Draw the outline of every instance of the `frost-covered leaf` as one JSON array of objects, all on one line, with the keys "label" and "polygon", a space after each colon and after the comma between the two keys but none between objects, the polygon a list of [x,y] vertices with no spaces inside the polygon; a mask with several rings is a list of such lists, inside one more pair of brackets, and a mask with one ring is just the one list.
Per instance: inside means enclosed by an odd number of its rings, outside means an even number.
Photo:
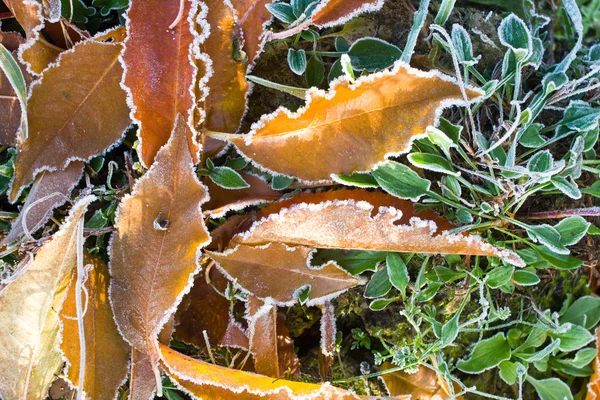
[{"label": "frost-covered leaf", "polygon": [[337,332],[335,313],[334,307],[329,300],[319,307],[321,311],[320,327],[321,339],[319,357],[319,369],[320,375],[323,380],[329,379],[333,372],[332,368],[333,368],[334,357],[336,348]]},{"label": "frost-covered leaf", "polygon": [[574,216],[565,218],[555,225],[555,229],[559,232],[560,236],[560,240],[562,244],[566,246],[570,246],[575,244],[579,242],[586,234],[591,224],[582,217],[578,216]]},{"label": "frost-covered leaf", "polygon": [[417,173],[405,165],[394,161],[389,161],[379,166],[371,173],[379,185],[387,192],[399,198],[411,200],[416,202],[429,191],[431,185],[431,181],[420,177]]},{"label": "frost-covered leaf", "polygon": [[360,283],[360,281],[350,275],[333,263],[328,264],[319,268],[309,267],[310,255],[314,249],[302,246],[294,247],[289,247],[281,243],[272,243],[265,246],[254,246],[239,245],[223,253],[206,251],[217,263],[229,279],[233,281],[246,291],[261,299],[271,298],[280,305],[292,304],[297,301],[299,289],[311,285],[308,304],[314,304],[322,302],[324,298],[335,296]]},{"label": "frost-covered leaf", "polygon": [[171,378],[188,393],[192,394],[194,398],[213,399],[242,398],[246,400],[297,400],[309,398],[320,399],[330,398],[337,400],[356,400],[360,399],[369,400],[374,398],[363,396],[358,396],[352,392],[336,388],[327,383],[323,385],[291,381],[283,379],[276,379],[243,371],[226,368],[190,358],[161,345],[162,365]]},{"label": "frost-covered leaf", "polygon": [[132,346],[149,357],[151,363],[156,367],[158,360],[157,335],[191,284],[192,277],[198,269],[197,262],[199,247],[207,244],[210,240],[204,224],[200,206],[207,197],[206,189],[197,179],[193,170],[193,163],[188,144],[188,127],[183,116],[180,116],[169,143],[160,150],[152,167],[136,184],[131,195],[123,200],[120,207],[110,250],[111,302],[119,330]]},{"label": "frost-covered leaf", "polygon": [[457,364],[457,368],[462,371],[471,374],[477,374],[497,366],[499,364],[503,361],[510,359],[511,353],[510,347],[503,333],[499,333],[492,337],[481,341],[476,344],[468,358],[464,360],[460,360]]},{"label": "frost-covered leaf", "polygon": [[560,319],[560,323],[569,323],[568,322],[582,326],[588,329],[593,328],[600,320],[600,298],[591,296],[583,296],[572,303],[567,309]]},{"label": "frost-covered leaf", "polygon": [[[381,375],[389,394],[393,396],[406,395],[411,395],[413,399],[432,400],[446,400],[452,398],[449,388],[448,383],[434,371],[424,366],[419,366],[416,373],[409,373],[402,371],[398,371]],[[387,362],[382,364],[381,370],[390,369],[396,367],[394,364]],[[459,386],[455,383],[454,392],[460,392]],[[463,397],[454,397],[459,400]]]},{"label": "frost-covered leaf", "polygon": [[341,24],[346,22],[358,15],[367,12],[373,12],[378,10],[383,6],[384,0],[326,0],[321,2],[317,8],[313,12],[310,24],[323,28],[329,27]]},{"label": "frost-covered leaf", "polygon": [[306,69],[307,61],[306,54],[303,49],[297,50],[289,48],[287,58],[288,64],[292,72],[297,75],[303,75]]},{"label": "frost-covered leaf", "polygon": [[582,132],[594,129],[598,127],[598,122],[600,118],[600,109],[592,108],[588,103],[579,100],[575,101],[571,101],[569,105],[565,110],[563,120],[560,122],[569,129],[579,132]]},{"label": "frost-covered leaf", "polygon": [[503,19],[498,29],[498,35],[501,43],[513,51],[517,58],[522,59],[528,55],[532,49],[533,45],[530,31],[526,24],[520,18],[513,14],[510,14],[507,18]]},{"label": "frost-covered leaf", "polygon": [[129,384],[130,399],[152,399],[156,389],[156,378],[154,372],[154,367],[146,354],[133,348],[132,351],[131,356]]},{"label": "frost-covered leaf", "polygon": [[[597,400],[600,396],[600,357],[598,353],[593,362],[594,373],[590,378],[589,384],[587,386],[588,394],[587,392],[586,400]],[[597,336],[596,349],[600,349],[600,335],[598,335],[600,331],[596,331]]]},{"label": "frost-covered leaf", "polygon": [[564,352],[569,352],[577,350],[583,347],[592,341],[593,337],[591,333],[589,333],[587,329],[579,325],[567,323],[559,327],[562,328],[551,334],[554,338],[560,339],[559,349]]},{"label": "frost-covered leaf", "polygon": [[[108,298],[109,280],[108,266],[98,257],[87,255],[84,260],[85,265],[91,265],[85,285],[87,291],[85,313],[83,320],[85,335],[85,378],[82,386],[85,393],[85,398],[104,400],[113,400],[118,390],[128,373],[130,348],[118,332]],[[65,375],[74,386],[78,386],[81,351],[79,340],[78,320],[72,318],[77,316],[76,297],[76,285],[74,281],[70,286],[61,314],[61,318],[63,333],[61,348],[68,362],[68,367]]]},{"label": "frost-covered leaf", "polygon": [[37,177],[17,218],[12,224],[11,229],[7,235],[2,241],[3,244],[10,244],[22,238],[26,233],[33,234],[43,226],[49,219],[52,215],[52,211],[64,203],[74,187],[80,179],[83,172],[84,163],[79,161],[71,163],[66,169],[54,171],[44,171]]},{"label": "frost-covered leaf", "polygon": [[3,95],[0,99],[0,104],[7,115],[6,123],[7,127],[2,128],[2,138],[3,143],[14,145],[16,143],[15,136],[17,130],[11,131],[16,121],[10,121],[19,117],[17,129],[20,128],[21,136],[26,137],[28,132],[27,118],[22,117],[26,115],[27,93],[27,82],[25,78],[26,74],[22,70],[21,66],[10,51],[0,42],[0,91]]},{"label": "frost-covered leaf", "polygon": [[[142,162],[148,167],[152,164],[158,151],[169,139],[178,114],[183,115],[188,122],[193,123],[193,109],[196,103],[195,94],[195,87],[197,71],[192,49],[197,39],[194,20],[198,10],[198,4],[190,0],[183,1],[183,10],[180,9],[180,2],[159,0],[132,0],[127,15],[128,35],[121,60],[125,71],[123,82],[129,92],[129,102],[133,105],[132,118],[139,125],[138,136],[140,140]],[[194,143],[195,133],[192,129],[188,130],[190,150],[195,158],[198,146]],[[169,26],[177,21],[177,25]],[[178,21],[180,10],[181,16]]]},{"label": "frost-covered leaf", "polygon": [[241,210],[249,206],[269,202],[275,200],[281,196],[280,193],[270,188],[269,184],[259,177],[251,174],[242,172],[241,177],[250,187],[236,190],[226,189],[216,184],[210,179],[204,179],[203,182],[208,188],[210,195],[210,200],[202,207],[209,212],[212,217],[219,217],[232,210]]},{"label": "frost-covered leaf", "polygon": [[130,123],[125,93],[119,85],[123,71],[118,59],[121,49],[121,45],[90,40],[77,45],[72,49],[63,53],[58,64],[47,69],[39,83],[32,88],[28,103],[29,137],[21,143],[15,163],[15,176],[10,195],[11,201],[15,201],[23,187],[29,185],[42,170],[64,169],[73,160],[87,160],[96,155],[105,151],[119,140]]},{"label": "frost-covered leaf", "polygon": [[248,327],[250,343],[254,360],[255,372],[262,375],[270,376],[274,378],[288,378],[298,374],[299,362],[294,351],[294,344],[285,325],[285,320],[282,314],[278,313],[276,305],[269,301],[264,302],[253,296],[248,297]]},{"label": "frost-covered leaf", "polygon": [[62,354],[59,348],[60,340],[60,327],[59,314],[66,296],[68,286],[77,263],[77,254],[76,247],[78,228],[89,204],[94,200],[95,196],[87,196],[78,201],[70,212],[70,216],[51,240],[41,247],[24,273],[0,292],[0,380],[0,393],[6,400],[19,399],[39,399],[45,397],[48,389],[63,364]]},{"label": "frost-covered leaf", "polygon": [[206,331],[211,345],[226,346],[248,349],[248,338],[240,326],[234,322],[230,312],[230,301],[219,293],[225,293],[229,281],[215,268],[211,268],[209,275],[211,284],[207,283],[204,274],[196,277],[192,289],[182,300],[175,318],[177,328],[174,333],[175,338],[186,343],[191,343],[203,349],[206,345],[202,331]]},{"label": "frost-covered leaf", "polygon": [[538,395],[541,400],[573,400],[573,397],[568,385],[563,382],[557,378],[550,378],[541,380],[537,380],[528,375],[527,380],[531,385],[533,385]]},{"label": "frost-covered leaf", "polygon": [[[233,142],[243,154],[261,168],[310,182],[331,180],[331,174],[349,174],[369,170],[387,158],[408,151],[413,140],[425,134],[426,127],[435,124],[440,110],[453,104],[465,104],[459,87],[452,79],[436,72],[424,72],[413,69],[402,63],[397,63],[394,69],[363,77],[352,83],[348,80],[338,81],[328,93],[314,88],[308,91],[307,106],[295,114],[283,108],[264,116],[254,125],[249,135],[218,135]],[[480,96],[478,91],[467,89],[470,99]],[[305,163],[310,158],[311,164]]]},{"label": "frost-covered leaf", "polygon": [[508,262],[520,266],[524,265],[521,259],[515,254],[507,250],[493,247],[476,236],[444,233],[450,225],[434,213],[421,214],[417,216],[411,202],[401,200],[385,194],[346,190],[337,192],[330,192],[313,195],[308,194],[266,207],[262,213],[263,218],[255,223],[247,232],[237,235],[232,242],[255,246],[275,242],[319,248],[328,248],[440,254],[483,255],[500,257]]}]

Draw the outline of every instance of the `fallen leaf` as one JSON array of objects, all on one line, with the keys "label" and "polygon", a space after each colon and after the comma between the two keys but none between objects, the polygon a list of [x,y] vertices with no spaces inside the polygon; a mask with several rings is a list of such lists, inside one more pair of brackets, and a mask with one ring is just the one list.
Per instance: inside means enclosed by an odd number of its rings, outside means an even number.
[{"label": "fallen leaf", "polygon": [[7,245],[17,241],[27,234],[31,235],[44,226],[51,216],[54,209],[64,204],[73,189],[79,181],[83,173],[84,163],[79,161],[71,163],[66,169],[54,171],[44,171],[37,177],[29,192],[26,200],[17,218],[13,223],[9,232],[6,237],[2,240],[1,244]]},{"label": "fallen leaf", "polygon": [[352,392],[334,387],[327,383],[322,385],[278,379],[243,371],[235,370],[211,364],[185,356],[161,344],[160,348],[162,357],[161,362],[165,370],[179,386],[196,398],[222,400],[231,400],[243,398],[245,400],[283,400],[322,399],[341,400],[374,399],[373,397],[359,396]]},{"label": "fallen leaf", "polygon": [[[98,257],[86,254],[85,265],[92,265],[85,285],[87,292],[86,311],[83,319],[86,345],[85,376],[83,387],[85,394],[84,398],[103,400],[113,400],[128,373],[130,348],[119,334],[108,299],[109,279],[108,266]],[[61,320],[63,327],[63,335],[61,348],[68,362],[65,375],[74,386],[78,386],[80,376],[79,372],[81,352],[80,350],[78,321],[72,318],[77,317],[76,298],[76,286],[73,281],[70,286],[61,314]]]},{"label": "fallen leaf", "polygon": [[46,19],[51,22],[58,22],[61,17],[61,0],[42,0],[42,8],[43,14]]},{"label": "fallen leaf", "polygon": [[[384,374],[381,376],[390,395],[394,396],[399,395],[411,395],[411,398],[417,400],[433,400],[462,399],[462,397],[452,397],[449,392],[449,387],[447,383],[439,378],[435,371],[423,366],[419,366],[417,372],[413,374],[401,371]],[[391,369],[396,366],[387,362],[382,364],[381,370]],[[454,393],[461,392],[461,387],[454,383]]]},{"label": "fallen leaf", "polygon": [[364,13],[378,11],[384,5],[384,0],[330,0],[324,2],[315,9],[310,20],[310,24],[323,28],[331,27],[337,25],[343,24],[358,15]]},{"label": "fallen leaf", "polygon": [[156,390],[156,381],[154,371],[154,366],[146,354],[133,348],[131,358],[129,390],[129,399],[132,400],[142,399],[144,400],[153,398]]},{"label": "fallen leaf", "polygon": [[[21,125],[21,106],[14,90],[11,84],[4,73],[0,70],[0,118],[4,121],[0,125],[0,144],[16,147],[17,141],[17,134]],[[26,70],[23,64],[19,62],[16,56],[15,45],[18,47],[19,42],[13,42],[17,40],[12,34],[0,33],[0,44],[7,48],[7,50],[12,51],[15,59],[21,68],[27,86],[29,86],[32,80],[32,76]],[[17,35],[19,39],[22,36]]]},{"label": "fallen leaf", "polygon": [[[388,158],[408,151],[413,140],[424,136],[427,127],[436,123],[442,110],[452,105],[465,103],[460,88],[451,78],[435,71],[423,72],[399,62],[391,69],[360,78],[354,84],[347,80],[338,80],[328,92],[314,88],[309,90],[305,107],[293,114],[283,106],[273,113],[265,115],[254,125],[248,135],[230,135],[216,134],[212,136],[231,140],[242,154],[263,170],[292,177],[296,177],[305,182],[316,182],[331,181],[331,174],[350,174],[363,171],[368,171]],[[471,100],[480,96],[481,92],[474,89],[467,89]]]},{"label": "fallen leaf", "polygon": [[206,331],[211,344],[235,347],[248,349],[248,339],[242,328],[234,322],[230,312],[230,301],[219,293],[225,292],[229,281],[215,268],[210,268],[209,275],[211,284],[207,283],[204,275],[197,276],[190,292],[184,297],[176,315],[176,323],[175,338],[180,341],[193,344],[201,348],[205,348],[205,340],[202,332]]},{"label": "fallen leaf", "polygon": [[90,203],[95,200],[95,196],[87,196],[78,201],[73,207],[67,219],[53,238],[39,249],[32,262],[22,275],[0,291],[0,378],[0,392],[5,400],[22,399],[38,399],[45,398],[49,388],[63,364],[62,354],[59,348],[60,338],[60,327],[59,314],[67,293],[67,289],[77,262],[76,246],[78,227]]},{"label": "fallen leaf", "polygon": [[[316,204],[306,200],[312,195],[301,197],[298,202],[258,220],[248,231],[235,236],[229,246],[236,243],[248,246],[261,246],[273,242],[284,243],[291,246],[308,246],[312,248],[326,248],[440,254],[478,255],[499,257],[512,264],[524,267],[523,261],[510,250],[497,248],[483,241],[479,236],[448,233],[436,223],[436,219],[428,220],[415,215],[412,202],[394,203],[404,205],[399,207],[376,207],[365,199],[366,194],[361,195],[362,199],[358,201],[348,197],[348,191],[342,194],[343,200],[335,199],[336,192],[329,192],[330,199]],[[360,193],[365,191],[357,190],[349,193]],[[373,194],[374,198],[381,199],[380,195]]]},{"label": "fallen leaf", "polygon": [[77,45],[72,49],[61,54],[59,63],[47,69],[38,84],[33,87],[28,101],[29,137],[21,143],[15,162],[15,177],[11,187],[10,200],[14,202],[23,188],[31,183],[42,170],[65,169],[70,162],[77,160],[86,161],[92,157],[107,150],[119,140],[130,123],[125,93],[120,86],[120,81],[123,70],[118,60],[122,45],[98,42],[90,40]]},{"label": "fallen leaf", "polygon": [[309,267],[310,257],[314,249],[302,246],[290,247],[282,243],[271,243],[264,246],[256,247],[240,245],[223,253],[205,251],[216,263],[229,279],[248,292],[263,300],[271,298],[279,305],[293,305],[298,299],[299,289],[310,286],[310,292],[307,304],[317,304],[327,298],[335,296],[359,284],[359,280],[350,275],[333,263],[317,268]]},{"label": "fallen leaf", "polygon": [[272,19],[272,15],[265,6],[273,2],[273,0],[230,0],[237,15],[237,25],[243,34],[243,49],[246,54],[249,63],[251,66],[262,50],[263,45],[262,40],[265,33],[265,27]]},{"label": "fallen leaf", "polygon": [[277,306],[270,301],[264,302],[254,296],[249,296],[247,305],[248,313],[250,347],[252,351],[256,373],[276,378],[288,378],[298,374],[299,362],[294,350],[294,344],[285,325],[284,316],[278,313]]},{"label": "fallen leaf", "polygon": [[111,302],[119,330],[131,345],[149,357],[151,363],[156,368],[158,361],[157,335],[191,285],[192,278],[198,269],[199,248],[209,243],[210,239],[204,224],[200,206],[207,198],[206,188],[198,181],[193,169],[193,163],[187,140],[188,127],[183,116],[180,116],[169,143],[160,150],[152,167],[136,184],[131,195],[125,198],[120,205],[110,252],[111,289],[110,294]]},{"label": "fallen leaf", "polygon": [[268,183],[264,181],[261,177],[245,172],[239,173],[247,184],[251,185],[248,188],[235,190],[226,189],[216,184],[209,178],[203,179],[203,183],[207,186],[211,198],[203,207],[212,218],[218,218],[224,216],[227,212],[241,210],[249,206],[265,203],[275,200],[281,196],[281,193],[273,190]]},{"label": "fallen leaf", "polygon": [[[594,373],[590,378],[589,384],[587,386],[587,391],[586,400],[597,400],[600,396],[600,379],[599,375],[600,367],[600,354],[598,354],[593,362]],[[597,347],[600,352],[600,330],[597,330]]]},{"label": "fallen leaf", "polygon": [[320,321],[321,343],[319,357],[319,370],[321,378],[325,380],[329,379],[332,374],[333,359],[336,346],[336,336],[337,332],[334,308],[331,302],[325,302],[320,308],[322,312]]},{"label": "fallen leaf", "polygon": [[221,251],[227,247],[231,239],[238,233],[245,231],[250,228],[255,219],[252,215],[245,214],[235,215],[230,218],[223,224],[214,229],[210,234],[212,241],[207,247],[207,249]]},{"label": "fallen leaf", "polygon": [[[182,0],[183,10],[180,10],[180,1],[148,0],[132,0],[127,16],[126,23],[128,35],[121,61],[125,70],[123,82],[128,89],[129,101],[132,106],[132,119],[139,125],[138,136],[140,140],[141,161],[146,166],[151,166],[158,151],[169,139],[178,114],[183,115],[192,125],[193,111],[196,101],[194,91],[197,71],[192,49],[197,43],[194,21],[198,11],[198,3],[190,0]],[[196,160],[197,147],[194,131],[190,129],[188,138],[191,152]],[[179,17],[181,11],[180,19],[175,26],[170,27]]]}]

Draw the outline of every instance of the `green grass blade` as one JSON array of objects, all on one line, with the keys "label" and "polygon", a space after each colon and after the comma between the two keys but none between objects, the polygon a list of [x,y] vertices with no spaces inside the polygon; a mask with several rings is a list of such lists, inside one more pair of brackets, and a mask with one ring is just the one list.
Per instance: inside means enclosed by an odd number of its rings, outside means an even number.
[{"label": "green grass blade", "polygon": [[434,20],[435,24],[440,25],[444,25],[447,21],[454,7],[456,0],[443,0],[438,12]]},{"label": "green grass blade", "polygon": [[419,8],[415,14],[413,24],[407,40],[407,42],[401,57],[401,62],[409,63],[412,57],[418,36],[424,24],[426,18],[428,14],[428,11],[430,0],[421,0]]}]

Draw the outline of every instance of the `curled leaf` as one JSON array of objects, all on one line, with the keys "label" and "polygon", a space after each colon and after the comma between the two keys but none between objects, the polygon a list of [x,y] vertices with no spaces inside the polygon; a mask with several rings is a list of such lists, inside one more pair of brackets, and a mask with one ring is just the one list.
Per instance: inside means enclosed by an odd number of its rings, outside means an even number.
[{"label": "curled leaf", "polygon": [[31,183],[41,171],[63,169],[74,160],[86,161],[92,157],[107,150],[119,140],[130,123],[125,93],[120,86],[120,81],[123,71],[118,61],[122,45],[99,42],[91,40],[81,43],[61,55],[59,63],[47,69],[39,82],[32,89],[28,103],[29,137],[20,144],[20,151],[15,161],[15,175],[10,194],[10,200],[14,202],[23,188]]},{"label": "curled leaf", "polygon": [[[424,400],[433,400],[462,399],[462,397],[453,397],[450,392],[448,384],[436,374],[436,372],[424,366],[419,366],[417,372],[412,374],[402,371],[398,371],[391,373],[386,373],[381,376],[390,395],[410,395],[414,398]],[[396,366],[386,361],[381,367],[382,370],[389,369]],[[454,393],[460,392],[460,386],[454,384]]]},{"label": "curled leaf", "polygon": [[69,283],[77,263],[76,247],[78,227],[90,203],[95,200],[95,196],[87,196],[78,201],[72,209],[69,216],[52,239],[41,247],[31,263],[20,277],[1,290],[0,295],[0,371],[0,394],[7,400],[45,398],[47,391],[63,364],[62,354],[59,348],[60,338],[60,325],[59,314],[66,296]]},{"label": "curled leaf", "polygon": [[[402,202],[393,207],[375,206],[366,199],[370,195],[362,194],[362,200],[351,199],[352,192],[362,193],[358,191],[343,191],[340,199],[336,199],[336,192],[329,192],[330,199],[316,204],[309,200],[311,195],[302,196],[298,201],[255,222],[249,230],[234,237],[232,242],[252,246],[260,246],[273,242],[278,242],[293,246],[309,246],[313,248],[328,248],[438,254],[478,255],[499,257],[513,265],[524,266],[523,261],[514,253],[508,250],[496,248],[482,240],[479,236],[448,233],[435,222],[441,218],[425,219],[415,215],[412,203],[407,201]],[[382,199],[382,194],[370,194],[376,199]],[[374,203],[382,201],[375,199]]]},{"label": "curled leaf", "polygon": [[[158,151],[168,140],[179,113],[191,123],[195,101],[194,87],[197,71],[192,49],[197,39],[194,20],[198,11],[198,2],[190,0],[182,0],[183,10],[180,9],[180,1],[148,0],[132,0],[127,15],[127,27],[128,33],[121,61],[125,70],[123,81],[129,92],[129,102],[133,106],[132,118],[139,126],[138,137],[140,138],[141,160],[146,166],[151,166]],[[194,131],[190,129],[188,138],[191,151],[195,159],[197,151]],[[174,26],[169,26],[175,21],[179,22]],[[180,11],[182,18],[178,19]]]},{"label": "curled leaf", "polygon": [[223,253],[206,251],[218,264],[228,278],[247,291],[261,299],[272,298],[278,305],[291,305],[297,301],[300,289],[310,285],[310,291],[308,304],[317,304],[327,298],[334,297],[354,286],[358,285],[360,281],[348,274],[333,262],[319,268],[314,268],[309,266],[311,254],[314,249],[302,246],[294,247],[289,247],[281,243],[271,243],[264,246],[257,247],[240,245]]},{"label": "curled leaf", "polygon": [[44,171],[37,177],[17,218],[13,223],[9,232],[6,237],[2,240],[2,244],[9,244],[17,241],[27,234],[32,234],[38,230],[49,220],[52,215],[52,211],[64,203],[75,186],[79,181],[83,172],[84,166],[83,162],[77,161],[71,163],[66,169],[54,171]]},{"label": "curled leaf", "polygon": [[209,399],[236,399],[241,398],[249,400],[284,400],[319,399],[344,400],[373,399],[369,397],[358,396],[352,392],[334,387],[327,383],[322,385],[278,379],[223,367],[190,358],[161,345],[161,362],[165,370],[179,386],[196,398]]},{"label": "curled leaf", "polygon": [[191,285],[191,279],[198,269],[197,262],[199,247],[209,243],[209,237],[203,222],[200,206],[207,196],[205,187],[198,181],[193,171],[193,163],[187,140],[188,126],[181,115],[169,142],[160,150],[152,167],[136,184],[132,194],[122,201],[110,250],[111,291],[110,296],[116,322],[125,339],[139,351],[147,355],[154,367],[158,362],[157,335]]},{"label": "curled leaf", "polygon": [[[87,292],[87,305],[85,314],[83,318],[86,344],[85,379],[83,386],[85,393],[84,398],[104,400],[111,400],[115,398],[118,389],[123,382],[128,372],[130,348],[119,334],[108,299],[109,279],[108,267],[100,258],[86,254],[85,265],[91,265],[85,285]],[[63,327],[63,335],[61,348],[68,362],[66,376],[73,385],[77,387],[79,380],[79,366],[81,354],[80,350],[78,322],[72,318],[77,315],[76,304],[76,284],[71,283],[61,314],[61,320]]]},{"label": "curled leaf", "polygon": [[[218,136],[233,142],[241,153],[262,169],[272,172],[298,178],[306,182],[330,181],[333,174],[350,174],[363,171],[368,171],[389,157],[407,152],[410,148],[412,141],[425,135],[426,127],[435,125],[443,109],[452,105],[465,103],[460,88],[452,78],[434,71],[423,72],[399,62],[392,69],[363,77],[352,83],[348,80],[338,80],[328,92],[314,88],[308,91],[306,106],[294,114],[283,107],[271,114],[263,116],[260,121],[254,124],[249,135]],[[470,88],[467,93],[471,100],[480,96],[480,92]]]},{"label": "curled leaf", "polygon": [[337,25],[343,24],[358,15],[367,12],[371,12],[378,11],[384,5],[384,0],[329,0],[321,3],[314,11],[311,20],[311,24],[323,28],[331,27]]}]

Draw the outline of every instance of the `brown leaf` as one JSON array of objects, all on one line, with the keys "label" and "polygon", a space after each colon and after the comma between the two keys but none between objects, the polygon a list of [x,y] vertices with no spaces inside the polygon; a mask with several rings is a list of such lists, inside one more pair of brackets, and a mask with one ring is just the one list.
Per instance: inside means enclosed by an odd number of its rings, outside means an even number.
[{"label": "brown leaf", "polygon": [[200,206],[207,196],[206,189],[196,178],[187,140],[188,127],[183,116],[180,116],[171,139],[159,152],[151,169],[137,182],[131,195],[122,201],[111,247],[111,303],[120,332],[131,345],[148,356],[154,367],[158,362],[157,335],[191,285],[193,276],[198,269],[197,262],[199,247],[207,244],[210,240],[203,222]]},{"label": "brown leaf", "polygon": [[413,204],[407,201],[400,207],[376,207],[364,198],[371,195],[377,199],[386,196],[358,190],[349,193],[362,193],[360,202],[347,197],[348,192],[339,200],[335,198],[337,192],[329,192],[330,199],[317,204],[305,200],[312,195],[303,196],[295,203],[254,223],[248,231],[235,236],[229,246],[237,243],[249,246],[260,246],[273,242],[284,243],[291,246],[308,246],[312,248],[326,248],[438,254],[478,255],[499,257],[512,264],[524,267],[523,261],[514,253],[506,249],[499,249],[483,241],[478,235],[449,234],[433,220],[416,217],[408,217],[415,214]]},{"label": "brown leaf", "polygon": [[118,60],[122,45],[105,43],[90,40],[79,44],[61,55],[60,63],[47,69],[39,83],[33,87],[28,101],[29,137],[20,144],[20,151],[15,161],[15,175],[10,194],[10,200],[14,202],[23,188],[31,183],[42,170],[64,169],[73,160],[87,160],[96,155],[105,151],[119,140],[130,123],[125,91],[119,86],[123,70]]},{"label": "brown leaf", "polygon": [[203,207],[209,214],[213,218],[218,218],[223,216],[228,212],[234,210],[241,210],[249,206],[260,204],[272,201],[280,197],[281,193],[271,189],[270,185],[260,177],[249,173],[241,172],[241,176],[250,186],[250,188],[234,190],[224,188],[214,183],[211,179],[207,178],[202,180],[209,190],[210,195],[210,199]]},{"label": "brown leaf", "polygon": [[42,9],[44,17],[51,22],[58,22],[61,17],[61,0],[42,0]]},{"label": "brown leaf", "polygon": [[[228,139],[236,145],[240,152],[264,170],[297,178],[306,182],[331,181],[331,174],[349,174],[362,171],[368,171],[388,158],[408,151],[413,140],[423,136],[427,127],[435,124],[442,110],[454,104],[465,104],[460,88],[451,78],[436,72],[423,72],[398,62],[392,69],[360,78],[353,84],[346,80],[337,81],[329,92],[313,89],[309,90],[306,106],[294,114],[283,107],[271,114],[265,115],[255,124],[249,135],[215,135]],[[479,97],[481,92],[469,89],[468,94],[471,99]]]},{"label": "brown leaf", "polygon": [[6,245],[15,242],[23,237],[26,233],[33,234],[42,227],[50,218],[54,209],[64,204],[73,189],[79,181],[84,169],[84,163],[80,161],[74,161],[66,169],[53,171],[44,171],[37,177],[17,218],[13,223],[9,232],[0,244]]},{"label": "brown leaf", "polygon": [[248,339],[241,327],[233,321],[230,311],[230,301],[216,291],[224,293],[227,287],[228,281],[216,268],[210,268],[209,273],[211,284],[207,283],[204,275],[197,276],[190,292],[184,297],[176,315],[176,323],[175,338],[180,341],[193,344],[201,348],[205,348],[205,342],[202,332],[206,329],[211,345],[223,345],[248,349]]},{"label": "brown leaf", "polygon": [[265,26],[271,21],[272,17],[266,6],[274,1],[271,0],[230,0],[237,15],[237,23],[238,27],[243,33],[243,49],[250,64],[253,64],[256,58],[262,49],[262,41],[265,30]]},{"label": "brown leaf", "polygon": [[145,400],[153,398],[156,388],[156,381],[154,373],[154,365],[150,361],[146,354],[133,348],[130,372],[129,392],[129,400]]},{"label": "brown leaf", "polygon": [[384,0],[330,0],[324,2],[316,8],[311,18],[310,24],[315,25],[321,28],[326,28],[342,24],[362,13],[378,11],[384,5]]},{"label": "brown leaf", "polygon": [[247,305],[248,311],[250,346],[252,351],[256,373],[277,378],[288,378],[298,374],[299,362],[294,350],[294,344],[285,325],[285,317],[277,311],[277,306],[270,302],[264,302],[253,296],[249,296]]},{"label": "brown leaf", "polygon": [[[594,373],[590,378],[589,384],[587,385],[587,389],[586,400],[597,400],[600,396],[600,379],[599,375],[600,367],[600,354],[596,356],[593,362]],[[597,337],[597,347],[600,352],[600,329],[596,331]]]},{"label": "brown leaf", "polygon": [[250,228],[255,219],[253,216],[246,214],[235,215],[230,218],[223,224],[216,228],[210,233],[212,241],[207,247],[207,249],[221,251],[227,247],[233,236]]},{"label": "brown leaf", "polygon": [[[128,373],[130,348],[118,332],[108,299],[109,279],[108,266],[98,257],[86,254],[85,263],[94,266],[88,273],[88,278],[85,284],[87,291],[86,311],[83,319],[84,325],[86,346],[85,379],[83,386],[86,398],[102,400],[110,400],[114,399],[118,390]],[[79,366],[81,354],[80,350],[78,322],[72,318],[77,316],[76,299],[76,286],[74,282],[70,285],[61,316],[61,320],[63,327],[63,335],[61,348],[68,362],[66,375],[72,384],[77,387],[79,380]]]},{"label": "brown leaf", "polygon": [[[445,400],[453,398],[450,393],[448,384],[442,379],[439,378],[436,372],[424,366],[419,366],[417,373],[411,374],[401,371],[384,374],[381,376],[390,395],[410,395],[412,400]],[[381,365],[381,370],[387,370],[396,366],[387,362]],[[454,393],[461,392],[461,387],[454,383]],[[459,400],[463,397],[453,397]]]},{"label": "brown leaf", "polygon": [[[141,160],[145,166],[151,166],[159,149],[168,141],[178,114],[183,115],[188,121],[192,121],[195,102],[194,87],[197,71],[193,57],[192,48],[196,39],[195,26],[190,24],[198,12],[198,4],[190,0],[183,0],[182,17],[174,27],[169,26],[177,20],[180,9],[180,1],[148,0],[132,0],[127,16],[127,28],[129,32],[122,57],[122,62],[125,68],[124,85],[129,89],[129,100],[133,106],[132,117],[139,126],[138,134],[141,150]],[[195,158],[197,151],[194,131],[190,129],[188,138],[191,151]]]},{"label": "brown leaf", "polygon": [[[0,125],[0,144],[14,147],[17,143],[17,136],[21,123],[21,107],[15,92],[11,84],[4,73],[0,70],[0,118],[2,122]],[[0,32],[0,43],[8,49],[14,48],[14,45],[19,43],[14,43],[15,37],[11,35]],[[12,50],[14,56],[22,71],[27,86],[28,88],[32,80],[32,76],[26,70],[23,64],[18,61],[16,51]]]},{"label": "brown leaf", "polygon": [[371,397],[359,396],[349,391],[333,387],[327,383],[322,385],[278,379],[223,367],[211,364],[185,356],[161,345],[162,365],[171,378],[193,396],[197,398],[216,400],[284,400],[317,399],[346,400],[371,399]]},{"label": "brown leaf", "polygon": [[281,243],[271,243],[265,246],[257,247],[240,245],[223,253],[207,251],[229,278],[246,291],[261,299],[272,298],[278,305],[290,305],[296,302],[299,289],[310,285],[311,289],[308,304],[316,304],[329,297],[336,296],[361,282],[350,275],[333,263],[317,268],[308,267],[313,248],[300,246],[296,247],[289,247]]},{"label": "brown leaf", "polygon": [[319,356],[319,370],[321,378],[325,380],[329,379],[332,374],[333,359],[336,345],[336,336],[337,332],[334,308],[331,302],[326,302],[320,307],[322,312],[320,321],[321,341]]},{"label": "brown leaf", "polygon": [[62,354],[59,348],[60,338],[60,328],[59,313],[67,293],[67,289],[77,262],[76,247],[78,227],[89,205],[96,197],[88,196],[78,201],[71,210],[70,215],[52,239],[41,247],[26,271],[17,279],[4,288],[0,293],[0,371],[0,392],[5,400],[45,398],[49,387],[63,364]]}]

